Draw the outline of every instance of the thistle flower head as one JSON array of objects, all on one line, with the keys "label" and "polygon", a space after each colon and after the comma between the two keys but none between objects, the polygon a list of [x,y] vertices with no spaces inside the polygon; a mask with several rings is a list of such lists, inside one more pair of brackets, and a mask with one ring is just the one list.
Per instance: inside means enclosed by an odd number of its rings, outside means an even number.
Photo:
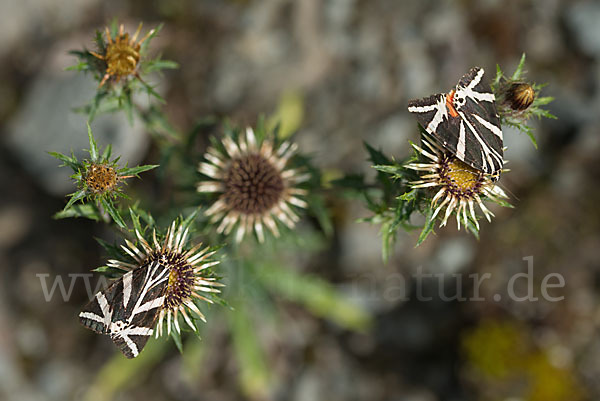
[{"label": "thistle flower head", "polygon": [[123,110],[132,125],[136,103],[133,95],[138,92],[145,92],[150,96],[164,102],[160,94],[155,90],[155,86],[145,82],[142,78],[144,74],[178,67],[177,63],[167,60],[162,60],[160,56],[148,57],[147,49],[152,39],[158,34],[163,25],[159,25],[138,40],[142,26],[141,22],[132,36],[126,32],[124,26],[117,24],[115,20],[104,32],[97,31],[94,39],[96,46],[95,51],[84,49],[69,52],[77,57],[77,64],[66,69],[91,73],[99,83],[94,97],[88,104],[77,109],[88,115],[88,121],[92,121],[98,112]]},{"label": "thistle flower head", "polygon": [[212,299],[207,294],[220,292],[218,288],[222,286],[214,276],[211,267],[217,265],[219,261],[212,259],[217,250],[200,243],[194,246],[188,246],[189,223],[191,218],[183,222],[174,221],[161,241],[154,228],[150,239],[145,238],[137,227],[135,231],[137,243],[126,240],[126,245],[122,245],[122,250],[128,254],[131,260],[110,259],[107,264],[107,268],[129,271],[153,262],[159,262],[168,269],[168,280],[164,293],[164,302],[158,313],[157,329],[155,333],[157,338],[163,334],[163,327],[166,323],[166,333],[170,335],[173,327],[178,334],[181,332],[181,318],[192,330],[197,331],[196,326],[193,321],[195,317],[207,322],[198,305],[204,302],[213,303]]},{"label": "thistle flower head", "polygon": [[79,190],[69,195],[70,199],[65,207],[65,211],[78,201],[85,203],[90,201],[101,204],[106,211],[124,228],[124,223],[111,203],[118,197],[126,197],[121,184],[128,178],[137,177],[139,173],[155,168],[157,165],[149,165],[133,167],[118,167],[119,158],[111,159],[111,146],[107,146],[103,151],[99,149],[94,139],[90,126],[88,124],[88,134],[90,147],[88,151],[89,155],[87,159],[79,160],[72,154],[68,156],[54,152],[49,153],[63,162],[63,166],[70,166],[75,173],[70,177],[74,179]]},{"label": "thistle flower head", "polygon": [[479,230],[479,226],[474,206],[476,202],[487,220],[491,222],[492,212],[485,207],[482,197],[499,203],[508,198],[502,189],[495,184],[497,176],[484,173],[473,168],[446,152],[443,148],[433,141],[423,138],[423,147],[412,144],[418,153],[428,159],[426,163],[409,163],[405,167],[422,173],[421,179],[410,183],[413,188],[437,188],[436,192],[432,199],[431,204],[435,209],[432,216],[432,221],[445,209],[440,226],[445,226],[450,215],[455,211],[458,228],[460,230],[462,222],[466,228],[471,220]]},{"label": "thistle flower head", "polygon": [[221,150],[216,146],[210,147],[204,157],[205,161],[199,164],[199,172],[211,179],[197,183],[197,190],[202,193],[220,193],[219,197],[205,213],[213,223],[219,223],[217,231],[229,235],[237,225],[235,237],[239,243],[247,232],[254,231],[261,243],[265,240],[264,225],[276,236],[280,235],[277,220],[290,228],[300,219],[292,207],[306,208],[307,204],[301,197],[307,193],[304,189],[298,188],[297,184],[307,180],[310,176],[288,166],[290,158],[295,154],[297,146],[287,141],[278,146],[273,138],[258,139],[251,127],[245,131],[245,137],[240,136],[237,140],[229,136],[223,137]]},{"label": "thistle flower head", "polygon": [[92,55],[106,63],[106,71],[98,87],[102,87],[107,80],[112,79],[117,82],[128,76],[133,75],[137,76],[137,69],[140,58],[140,50],[142,45],[154,32],[154,30],[149,31],[144,37],[137,41],[139,35],[142,27],[142,23],[140,23],[137,29],[130,39],[129,34],[124,32],[124,26],[120,25],[118,33],[113,39],[110,31],[108,27],[105,28],[106,42],[101,53],[93,52],[89,51]]}]

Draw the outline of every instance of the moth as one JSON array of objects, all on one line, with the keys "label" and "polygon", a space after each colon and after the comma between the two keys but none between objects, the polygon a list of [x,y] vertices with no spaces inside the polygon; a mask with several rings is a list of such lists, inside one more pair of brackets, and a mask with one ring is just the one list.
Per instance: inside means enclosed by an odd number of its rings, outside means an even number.
[{"label": "moth", "polygon": [[488,174],[499,173],[503,166],[503,136],[494,96],[489,85],[483,80],[484,70],[478,67],[474,67],[460,79],[456,87],[446,94],[436,94],[426,98],[415,100],[410,100],[408,104],[408,111],[415,114],[418,121],[428,133],[446,149],[462,161],[474,168]]},{"label": "moth", "polygon": [[118,279],[105,290],[95,294],[94,299],[85,306],[79,315],[80,321],[84,326],[100,334],[108,335],[127,358],[135,358],[141,351],[152,334],[154,325],[159,312],[164,303],[169,274],[169,269],[157,261],[153,261],[131,270]]}]

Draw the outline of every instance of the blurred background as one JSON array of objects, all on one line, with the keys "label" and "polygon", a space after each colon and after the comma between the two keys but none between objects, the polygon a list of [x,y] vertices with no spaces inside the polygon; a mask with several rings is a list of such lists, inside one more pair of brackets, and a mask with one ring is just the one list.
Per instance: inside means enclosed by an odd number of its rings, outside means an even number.
[{"label": "blurred background", "polygon": [[[600,2],[547,0],[516,1],[274,0],[30,1],[2,0],[0,10],[0,400],[224,400],[263,399],[304,401],[325,400],[453,401],[468,400],[600,400],[600,207]],[[109,340],[82,328],[75,317],[87,298],[83,279],[75,283],[67,302],[57,293],[46,302],[42,280],[50,286],[57,275],[83,274],[104,263],[104,255],[94,238],[108,236],[102,225],[83,220],[51,220],[51,216],[65,205],[64,195],[74,190],[67,174],[46,152],[87,149],[84,117],[71,111],[91,99],[97,84],[89,77],[63,70],[76,62],[67,50],[93,47],[92,35],[116,17],[131,31],[143,20],[144,32],[162,22],[166,24],[150,50],[181,65],[160,81],[167,115],[180,130],[189,130],[200,117],[225,115],[238,125],[254,124],[259,114],[291,113],[300,149],[314,156],[314,163],[333,175],[361,172],[373,176],[362,141],[400,159],[409,155],[409,141],[419,139],[415,121],[406,110],[407,100],[449,90],[471,66],[482,66],[491,80],[497,63],[510,75],[525,51],[528,79],[549,85],[541,92],[556,99],[548,107],[558,120],[532,121],[540,148],[536,150],[524,133],[508,130],[504,133],[510,172],[499,182],[510,194],[514,209],[497,209],[493,224],[484,223],[479,241],[450,224],[415,249],[417,233],[400,233],[390,262],[382,263],[379,227],[355,221],[369,215],[361,201],[332,197],[329,201],[334,213],[335,235],[317,254],[297,260],[302,269],[326,279],[372,314],[374,324],[363,332],[344,329],[293,304],[280,303],[283,330],[261,325],[255,333],[265,353],[269,379],[250,384],[241,379],[233,344],[222,318],[214,318],[205,339],[188,344],[183,357],[170,342],[131,363],[122,359]],[[109,142],[128,164],[156,162],[156,150],[139,123],[131,127],[122,115],[100,116],[93,127],[101,145]],[[512,300],[503,295],[512,275],[526,271],[530,265],[535,302]],[[441,287],[451,297],[459,279],[465,296],[472,292],[470,274],[491,275],[481,287],[482,302],[445,301],[439,294]],[[540,296],[540,284],[550,272],[563,275],[566,285],[550,292],[565,299],[551,303]],[[413,275],[419,271],[441,275],[424,282],[429,301],[416,300]],[[146,173],[143,184],[151,187],[154,173]]]}]

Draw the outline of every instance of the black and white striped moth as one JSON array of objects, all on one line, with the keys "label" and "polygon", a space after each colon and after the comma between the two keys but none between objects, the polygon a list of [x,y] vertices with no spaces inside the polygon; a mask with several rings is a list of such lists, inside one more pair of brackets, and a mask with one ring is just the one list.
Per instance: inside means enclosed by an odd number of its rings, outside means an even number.
[{"label": "black and white striped moth", "polygon": [[446,149],[453,154],[460,160],[478,170],[488,174],[498,173],[503,168],[503,136],[495,102],[495,97],[489,85],[483,81],[484,69],[475,67],[462,77],[455,88],[446,94],[436,94],[426,98],[417,100],[410,100],[408,104],[408,111],[415,114],[418,121],[428,133]]},{"label": "black and white striped moth", "polygon": [[169,269],[157,261],[153,261],[126,273],[105,290],[97,293],[92,301],[85,306],[79,315],[81,323],[88,328],[100,334],[109,335],[112,340],[127,358],[134,358],[139,354],[153,333],[153,328],[160,309],[164,303],[169,274]]}]

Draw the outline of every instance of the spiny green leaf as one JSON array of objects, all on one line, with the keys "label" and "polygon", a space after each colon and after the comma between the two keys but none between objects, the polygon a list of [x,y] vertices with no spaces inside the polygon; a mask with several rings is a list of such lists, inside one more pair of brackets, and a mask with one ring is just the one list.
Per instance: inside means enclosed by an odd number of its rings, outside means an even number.
[{"label": "spiny green leaf", "polygon": [[367,142],[363,142],[363,143],[367,150],[370,156],[370,161],[376,165],[387,165],[392,164],[390,159],[389,159],[380,151],[370,146]]},{"label": "spiny green leaf", "polygon": [[88,129],[89,145],[90,146],[89,151],[90,157],[93,162],[97,162],[98,160],[98,152],[96,143],[93,137],[92,131],[89,122],[86,122],[87,128]]},{"label": "spiny green leaf", "polygon": [[179,68],[179,64],[173,61],[167,60],[162,60],[159,58],[153,60],[149,60],[142,63],[142,69],[144,74],[155,72],[165,69],[175,69]]},{"label": "spiny green leaf", "polygon": [[102,247],[105,251],[108,257],[114,259],[121,259],[130,260],[131,256],[124,254],[123,249],[118,246],[114,244],[109,243],[98,237],[93,237]]},{"label": "spiny green leaf", "polygon": [[402,167],[399,165],[374,165],[373,168],[381,172],[382,172],[396,176],[400,175],[402,171]]},{"label": "spiny green leaf", "polygon": [[138,213],[132,208],[130,206],[129,211],[132,222],[134,230],[141,234],[145,233],[141,226],[140,221],[140,217]]},{"label": "spiny green leaf", "polygon": [[318,220],[320,226],[324,233],[326,237],[331,238],[334,230],[330,215],[321,197],[313,195],[310,195],[307,203],[309,204],[310,209]]},{"label": "spiny green leaf", "polygon": [[404,201],[414,201],[416,198],[418,192],[417,189],[413,189],[401,195],[396,199],[398,199]]},{"label": "spiny green leaf", "polygon": [[84,71],[89,69],[89,65],[87,62],[83,61],[79,61],[76,65],[70,66],[65,68],[65,71]]},{"label": "spiny green leaf", "polygon": [[532,130],[530,128],[526,126],[524,131],[527,134],[531,141],[535,149],[539,149],[538,148],[537,142]]},{"label": "spiny green leaf", "polygon": [[201,208],[197,208],[186,218],[182,221],[181,225],[186,228],[190,226],[195,219],[200,209]]},{"label": "spiny green leaf", "polygon": [[554,101],[554,97],[548,96],[544,97],[537,97],[534,101],[533,106],[540,106],[548,104]]},{"label": "spiny green leaf", "polygon": [[152,86],[142,81],[141,81],[148,94],[155,97],[160,103],[165,104],[166,104],[166,102],[158,92],[156,92]]},{"label": "spiny green leaf", "polygon": [[81,189],[76,192],[72,194],[69,194],[70,198],[68,202],[63,210],[65,211],[71,207],[74,203],[85,198],[87,191],[83,189]]},{"label": "spiny green leaf", "polygon": [[432,233],[435,225],[436,219],[432,218],[434,210],[432,206],[429,206],[425,213],[425,217],[426,221],[421,233],[418,239],[415,247],[417,247],[426,240],[430,233]]},{"label": "spiny green leaf", "polygon": [[109,214],[115,223],[120,227],[126,229],[126,225],[121,216],[119,212],[114,206],[112,202],[112,200],[104,198],[100,198],[100,202],[105,211]]},{"label": "spiny green leaf", "polygon": [[465,223],[467,228],[475,237],[478,241],[480,239],[479,234],[479,230],[475,223],[473,222],[471,217],[467,217],[467,221]]},{"label": "spiny green leaf", "polygon": [[141,165],[143,166],[139,166],[128,168],[123,168],[118,170],[119,173],[123,176],[135,176],[139,178],[138,175],[139,174],[146,171],[159,167],[159,165]]},{"label": "spiny green leaf", "polygon": [[74,205],[69,208],[59,212],[55,213],[53,216],[54,219],[75,218],[80,217],[87,218],[92,220],[99,221],[101,217],[98,210],[94,205],[90,204],[83,204],[79,205]]},{"label": "spiny green leaf", "polygon": [[60,166],[68,166],[72,168],[73,170],[77,172],[83,166],[78,161],[73,155],[71,156],[70,157],[57,152],[49,152],[47,153],[65,163],[64,164]]},{"label": "spiny green leaf", "polygon": [[521,57],[520,61],[517,68],[513,74],[511,79],[514,81],[518,80],[520,79],[523,72],[524,65],[525,63],[526,55],[524,52]]},{"label": "spiny green leaf", "polygon": [[388,261],[391,254],[392,248],[395,242],[397,233],[395,229],[392,229],[393,222],[389,220],[382,223],[380,232],[382,236],[382,258],[386,265]]},{"label": "spiny green leaf", "polygon": [[491,198],[490,200],[499,205],[503,207],[512,208],[514,208],[514,206],[505,200],[500,198],[495,198],[492,200]]},{"label": "spiny green leaf", "polygon": [[108,161],[110,158],[112,151],[112,144],[108,144],[104,150],[101,159],[104,161]]},{"label": "spiny green leaf", "polygon": [[91,271],[96,272],[111,279],[117,279],[121,277],[125,272],[126,271],[113,267],[105,266],[101,266]]},{"label": "spiny green leaf", "polygon": [[174,327],[171,331],[171,336],[177,348],[182,355],[183,353],[183,345],[180,334],[179,333]]}]

